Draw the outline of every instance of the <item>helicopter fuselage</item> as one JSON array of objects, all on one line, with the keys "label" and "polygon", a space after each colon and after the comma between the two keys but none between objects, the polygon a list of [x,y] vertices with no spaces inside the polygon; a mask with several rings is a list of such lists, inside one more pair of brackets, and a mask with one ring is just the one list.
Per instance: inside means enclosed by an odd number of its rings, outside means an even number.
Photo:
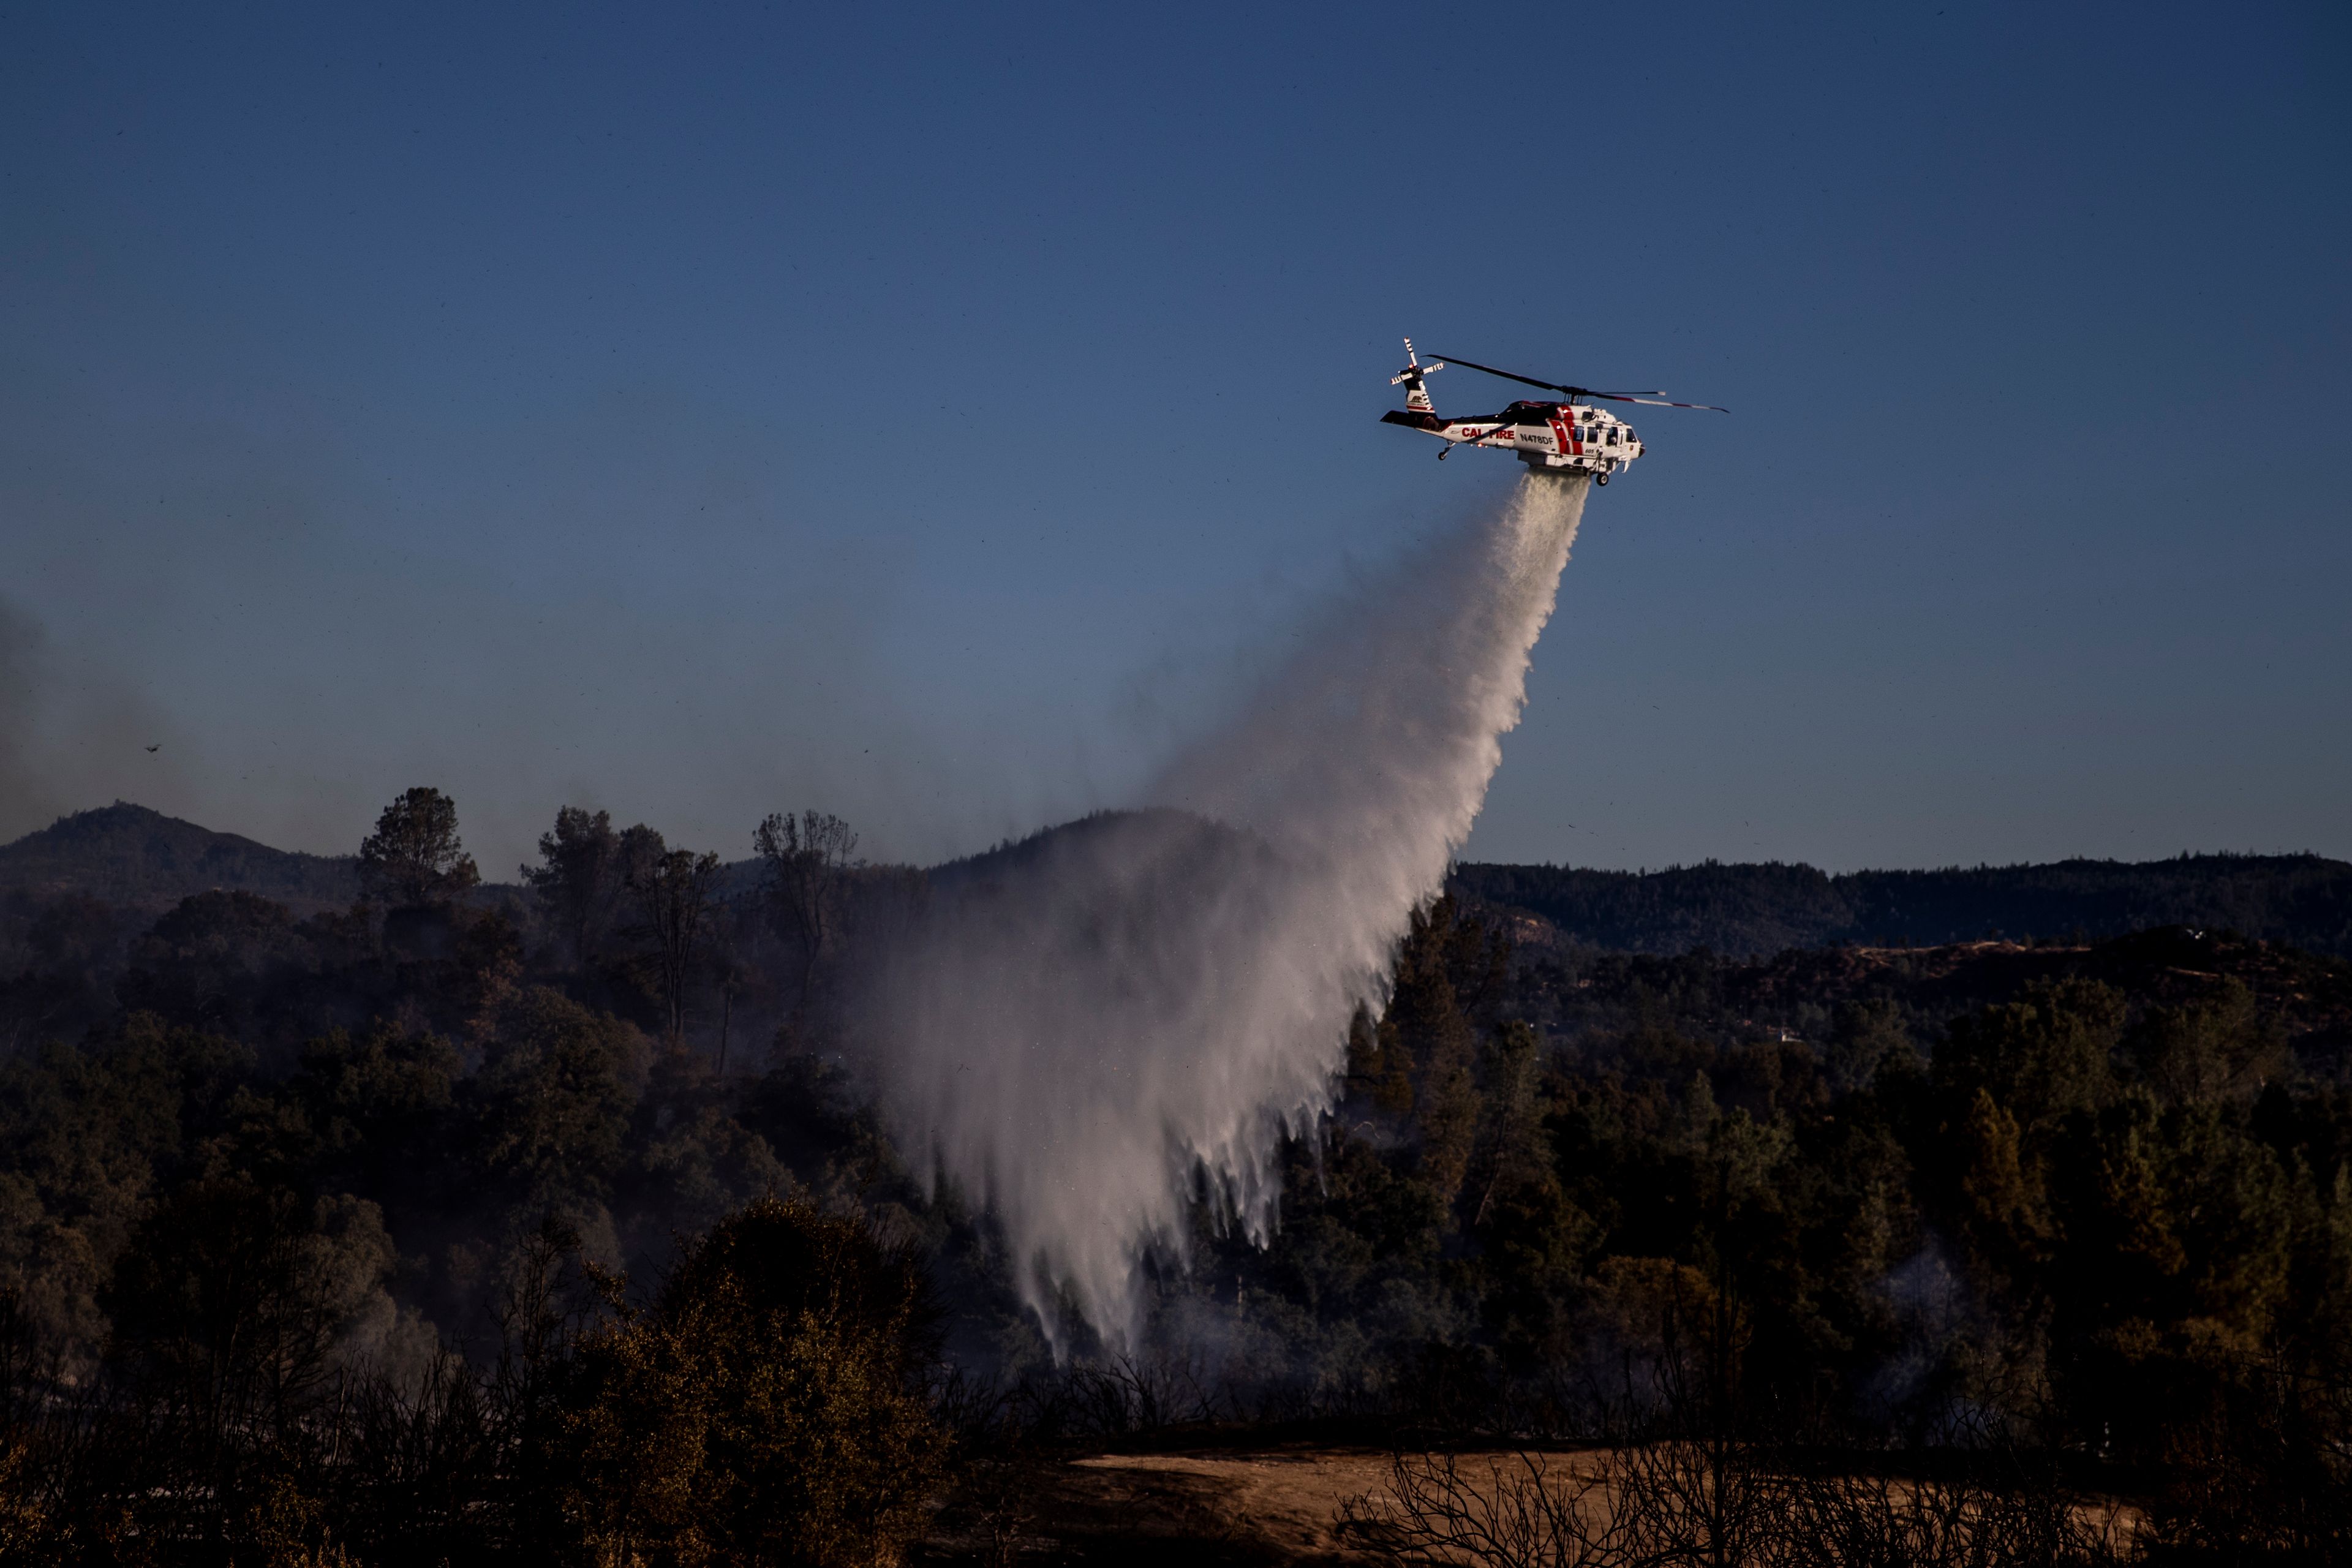
[{"label": "helicopter fuselage", "polygon": [[1643,445],[1630,425],[1602,410],[1579,404],[1516,402],[1499,415],[1448,418],[1425,410],[1391,410],[1381,420],[1433,435],[1449,444],[1512,450],[1528,465],[1538,469],[1588,473],[1602,482],[1643,454]]},{"label": "helicopter fuselage", "polygon": [[1411,338],[1406,339],[1407,364],[1390,383],[1406,387],[1406,408],[1383,415],[1382,421],[1433,435],[1445,443],[1437,455],[1444,459],[1459,445],[1510,449],[1533,469],[1588,474],[1595,484],[1606,485],[1612,475],[1642,455],[1645,447],[1629,424],[1592,405],[1601,402],[1729,412],[1720,406],[1665,399],[1662,391],[1603,391],[1581,385],[1542,380],[1458,358],[1451,363],[1565,396],[1563,402],[1514,402],[1497,415],[1449,419],[1437,415],[1426,387],[1426,376],[1447,368],[1447,360],[1421,363]]}]

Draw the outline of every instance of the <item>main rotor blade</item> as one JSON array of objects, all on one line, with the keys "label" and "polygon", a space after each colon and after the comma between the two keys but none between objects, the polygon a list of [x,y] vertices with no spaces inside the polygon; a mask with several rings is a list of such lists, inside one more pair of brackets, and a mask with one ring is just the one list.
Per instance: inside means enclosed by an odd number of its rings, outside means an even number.
[{"label": "main rotor blade", "polygon": [[1678,402],[1661,398],[1623,394],[1609,394],[1582,390],[1582,395],[1608,400],[1662,406],[1730,412],[1721,406]]},{"label": "main rotor blade", "polygon": [[1634,393],[1606,393],[1586,388],[1543,382],[1454,356],[1444,356],[1448,363],[1458,364],[1541,389],[1558,392],[1571,397],[1591,397],[1653,405],[1730,412],[1722,406],[1679,402]]},{"label": "main rotor blade", "polygon": [[1572,394],[1580,390],[1538,380],[1469,361],[1457,356],[1442,356],[1447,363],[1460,365],[1542,389]]}]

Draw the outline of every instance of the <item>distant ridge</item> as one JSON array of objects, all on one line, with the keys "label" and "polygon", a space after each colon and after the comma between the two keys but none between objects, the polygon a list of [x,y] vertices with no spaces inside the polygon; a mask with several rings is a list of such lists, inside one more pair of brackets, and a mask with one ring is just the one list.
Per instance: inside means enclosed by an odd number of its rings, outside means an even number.
[{"label": "distant ridge", "polygon": [[1020,840],[1007,840],[990,849],[929,868],[925,875],[935,889],[1000,879],[1072,854],[1105,853],[1111,856],[1182,845],[1202,854],[1232,853],[1239,846],[1262,847],[1255,837],[1212,819],[1176,808],[1148,807],[1134,809],[1104,809],[1033,832]]},{"label": "distant ridge", "polygon": [[1935,945],[1998,934],[2012,940],[2113,937],[2131,931],[2169,924],[2227,930],[2315,952],[2352,957],[2352,864],[2312,855],[2221,855],[2134,863],[2078,858],[2048,864],[1830,875],[1806,865],[1706,863],[1643,873],[1475,863],[1456,866],[1451,885],[1475,900],[1535,913],[1579,945],[1653,953],[1679,953],[1701,947],[1737,957],[1843,943]]},{"label": "distant ridge", "polygon": [[323,857],[276,849],[240,836],[218,832],[120,800],[109,806],[72,814],[0,848],[0,889],[40,895],[78,893],[118,905],[163,908],[211,889],[247,891],[290,906],[302,914],[351,904],[361,891],[356,857]]},{"label": "distant ridge", "polygon": [[[2352,863],[2318,857],[2218,854],[2137,863],[2082,859],[2036,865],[1828,874],[1806,865],[1706,863],[1638,873],[1549,866],[1466,863],[1455,867],[1449,884],[1462,897],[1538,917],[1576,945],[1668,955],[1702,948],[1738,957],[1843,943],[1932,945],[1986,938],[2101,939],[2168,924],[2227,930],[2319,952],[2352,958]],[[288,852],[125,802],[67,816],[0,848],[0,891],[44,897],[73,892],[123,906],[160,910],[210,889],[248,891],[307,913],[349,906],[361,893],[357,858]],[[1178,813],[1107,812],[1044,830],[1025,840],[931,869],[935,886],[995,879],[1044,854],[1062,855],[1099,839],[1196,833],[1207,826]],[[749,889],[759,868],[750,860],[728,867],[730,891]]]}]

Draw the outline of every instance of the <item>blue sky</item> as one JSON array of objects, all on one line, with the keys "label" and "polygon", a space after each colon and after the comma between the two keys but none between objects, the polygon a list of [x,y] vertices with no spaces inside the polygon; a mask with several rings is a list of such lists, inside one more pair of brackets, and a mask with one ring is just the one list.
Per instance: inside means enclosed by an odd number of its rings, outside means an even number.
[{"label": "blue sky", "polygon": [[[1650,455],[1594,501],[1471,855],[1615,866],[1779,857],[1839,868],[2298,847],[2352,857],[2352,529],[2339,473],[2351,409],[2352,31],[2340,6],[1349,6],[8,8],[0,35],[0,836],[119,795],[295,847],[346,851],[400,787],[448,787],[488,870],[501,874],[567,800],[738,856],[761,812],[813,805],[850,816],[876,853],[933,858],[1124,799],[1234,679],[1336,586],[1501,496],[1517,470],[1381,426],[1401,336],[1551,378],[1667,388],[1736,414],[1641,413]],[[1512,389],[1458,370],[1432,382],[1442,409],[1497,407]]]}]

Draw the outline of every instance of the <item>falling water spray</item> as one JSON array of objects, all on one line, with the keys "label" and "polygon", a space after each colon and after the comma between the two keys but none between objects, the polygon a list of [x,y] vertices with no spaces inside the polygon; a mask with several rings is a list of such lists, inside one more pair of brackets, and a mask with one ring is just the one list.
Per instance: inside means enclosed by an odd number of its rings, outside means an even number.
[{"label": "falling water spray", "polygon": [[1052,1336],[1072,1307],[1111,1345],[1133,1345],[1141,1323],[1140,1267],[1154,1247],[1181,1254],[1187,1208],[1206,1188],[1221,1211],[1261,1244],[1276,1219],[1278,1141],[1328,1111],[1354,1009],[1379,1001],[1393,947],[1468,834],[1523,703],[1531,647],[1549,616],[1587,496],[1587,480],[1529,474],[1504,510],[1391,569],[1338,608],[1227,721],[1180,756],[1150,793],[1161,809],[1097,819],[1045,837],[978,874],[936,878],[931,908],[876,977],[872,1021],[885,1109],[905,1148],[993,1209],[1002,1224],[1022,1292]]}]

